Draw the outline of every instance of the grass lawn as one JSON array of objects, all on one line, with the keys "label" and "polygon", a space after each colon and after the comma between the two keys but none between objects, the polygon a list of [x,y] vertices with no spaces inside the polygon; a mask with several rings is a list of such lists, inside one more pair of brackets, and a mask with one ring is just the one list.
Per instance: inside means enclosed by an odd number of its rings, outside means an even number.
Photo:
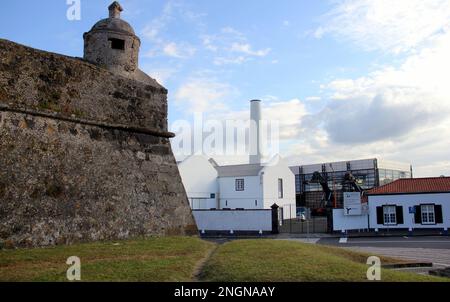
[{"label": "grass lawn", "polygon": [[[124,241],[91,243],[50,248],[7,250],[0,250],[0,281],[67,281],[66,272],[69,266],[65,263],[68,257],[77,256],[81,259],[81,276],[83,281],[192,281],[197,279],[198,268],[201,268],[200,281],[259,281],[263,282],[278,281],[366,281],[367,261],[368,255],[338,248],[276,240],[237,240],[219,246],[195,237],[159,237]],[[431,281],[450,280],[388,270],[382,270],[382,281]],[[399,261],[387,258],[381,258],[383,264],[398,263]]]},{"label": "grass lawn", "polygon": [[194,237],[165,237],[163,238],[148,238],[140,240],[80,244],[71,246],[61,246],[52,248],[7,250],[0,250],[0,281],[67,281],[66,272],[69,267],[66,263],[67,257],[78,256],[81,260],[81,273],[82,281],[191,281],[198,262],[203,259],[215,245]]},{"label": "grass lawn", "polygon": [[[336,248],[318,245],[304,244],[289,241],[267,240],[241,240],[227,243],[221,246],[212,256],[203,269],[201,279],[205,281],[234,282],[256,281],[267,282],[277,281],[286,282],[343,281],[367,281],[366,274],[368,267],[366,262],[369,255]],[[424,276],[416,274],[382,269],[381,277],[383,281],[450,281],[450,279],[438,278],[430,276]],[[383,264],[398,263],[396,260],[380,257]]]}]

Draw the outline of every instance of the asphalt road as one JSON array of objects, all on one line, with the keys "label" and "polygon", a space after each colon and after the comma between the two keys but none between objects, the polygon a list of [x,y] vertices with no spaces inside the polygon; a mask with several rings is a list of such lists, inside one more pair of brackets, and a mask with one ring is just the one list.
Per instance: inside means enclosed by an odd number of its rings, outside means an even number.
[{"label": "asphalt road", "polygon": [[331,245],[356,251],[360,251],[385,256],[414,261],[427,262],[431,262],[437,267],[450,267],[450,237],[396,237],[384,238],[376,237],[374,238],[348,238],[347,241],[337,238],[323,238],[315,242],[318,244]]},{"label": "asphalt road", "polygon": [[450,237],[436,236],[438,237],[385,237],[363,238],[348,238],[346,243],[340,243],[340,238],[323,238],[318,241],[317,244],[334,245],[352,247],[375,247],[398,248],[415,248],[438,249],[446,249],[450,254]]}]

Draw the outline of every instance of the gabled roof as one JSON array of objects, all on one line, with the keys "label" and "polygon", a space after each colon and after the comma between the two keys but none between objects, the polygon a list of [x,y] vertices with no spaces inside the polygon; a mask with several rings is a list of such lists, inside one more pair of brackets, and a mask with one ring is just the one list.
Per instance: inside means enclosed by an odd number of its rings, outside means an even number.
[{"label": "gabled roof", "polygon": [[266,167],[260,164],[244,164],[242,165],[218,166],[214,166],[218,172],[218,176],[221,177],[234,177],[251,176],[255,176],[259,175],[260,171]]},{"label": "gabled roof", "polygon": [[375,188],[371,190],[366,193],[368,195],[379,195],[400,194],[425,193],[450,192],[450,177],[439,177],[437,178],[421,178],[399,179],[391,183]]}]

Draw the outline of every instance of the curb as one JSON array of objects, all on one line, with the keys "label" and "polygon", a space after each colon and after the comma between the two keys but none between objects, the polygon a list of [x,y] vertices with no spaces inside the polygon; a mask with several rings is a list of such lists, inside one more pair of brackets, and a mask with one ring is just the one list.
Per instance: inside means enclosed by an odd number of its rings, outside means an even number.
[{"label": "curb", "polygon": [[396,237],[448,237],[450,236],[444,233],[412,233],[414,234],[408,233],[347,233],[345,234],[335,234],[334,233],[335,237],[340,238],[344,237],[349,238],[377,238]]},{"label": "curb", "polygon": [[445,277],[450,278],[450,268],[448,267],[444,269],[439,269],[430,271],[429,274],[435,276],[441,277]]},{"label": "curb", "polygon": [[410,238],[415,237],[415,238],[424,237],[449,237],[448,235],[442,234],[412,234],[414,235],[406,234],[369,234],[351,235],[347,234],[331,235],[327,235],[325,236],[312,234],[308,237],[303,234],[290,234],[291,236],[274,235],[270,234],[256,235],[241,235],[237,234],[231,235],[210,235],[200,234],[200,238],[205,239],[221,239],[219,238],[228,239],[291,239],[308,239],[306,238],[315,239],[332,239],[347,238],[351,239],[356,238],[397,238],[406,237]]},{"label": "curb", "polygon": [[420,268],[429,267],[433,267],[433,265],[432,263],[424,262],[418,262],[416,263],[404,263],[392,264],[382,265],[382,268],[390,269],[407,268]]}]

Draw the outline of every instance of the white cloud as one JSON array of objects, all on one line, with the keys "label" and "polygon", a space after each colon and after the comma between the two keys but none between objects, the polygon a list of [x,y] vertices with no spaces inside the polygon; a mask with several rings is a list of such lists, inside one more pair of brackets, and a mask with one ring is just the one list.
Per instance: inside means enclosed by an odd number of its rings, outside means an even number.
[{"label": "white cloud", "polygon": [[205,36],[202,38],[203,44],[203,45],[207,50],[215,52],[219,49],[218,46],[214,45],[211,37],[209,36]]},{"label": "white cloud", "polygon": [[152,41],[155,41],[159,34],[159,32],[158,28],[147,25],[142,31],[142,35],[143,37]]},{"label": "white cloud", "polygon": [[177,70],[173,68],[154,68],[146,66],[145,66],[141,69],[145,72],[150,76],[155,79],[161,84],[165,85],[166,83],[178,70]]},{"label": "white cloud", "polygon": [[367,76],[354,79],[338,79],[321,87],[334,91],[333,99],[345,99],[354,97],[355,95],[367,97],[373,97],[381,90],[388,88],[399,88],[413,90],[417,91],[417,94],[427,94],[431,97],[426,101],[429,105],[431,101],[434,106],[440,106],[449,102],[442,100],[450,98],[450,87],[447,80],[450,75],[450,61],[447,56],[450,52],[450,30],[428,40],[427,47],[422,48],[414,54],[407,56],[402,64],[398,68],[390,66],[372,72]]},{"label": "white cloud", "polygon": [[[285,100],[278,100],[278,98],[273,96],[267,96],[263,98],[262,109],[262,119],[268,122],[272,126],[278,125],[279,137],[279,141],[273,143],[278,143],[281,149],[286,144],[299,139],[302,118],[307,114],[304,104],[298,99]],[[244,122],[250,120],[250,102],[243,102],[245,104],[241,110],[230,110],[229,108],[226,110],[210,112],[205,119],[225,122],[231,120]],[[233,164],[244,163],[248,161],[248,156],[228,156],[217,157],[213,157],[222,164]],[[271,145],[271,151],[277,153],[278,147]],[[275,130],[272,127],[270,131]],[[274,135],[275,133],[270,134]]]},{"label": "white cloud", "polygon": [[305,100],[311,102],[316,102],[321,100],[322,98],[319,96],[308,96],[310,97],[306,97]]},{"label": "white cloud", "polygon": [[202,77],[198,78],[193,78],[189,79],[183,84],[180,87],[176,92],[175,97],[176,104],[188,112],[207,112],[223,110],[227,108],[226,103],[227,99],[231,98],[237,94],[236,90],[228,84],[220,82],[214,79]]},{"label": "white cloud", "polygon": [[[308,114],[303,102],[298,99],[293,99],[285,101],[279,100],[275,97],[271,96],[266,96],[264,101],[262,103],[262,119],[269,121],[275,121],[279,123],[280,131],[280,140],[291,140],[298,139],[300,132],[302,119]],[[228,111],[225,113],[217,113],[213,115],[214,118],[220,120],[248,120],[250,117],[250,102],[248,106],[238,111]]]},{"label": "white cloud", "polygon": [[214,58],[214,64],[219,66],[222,65],[232,64],[236,64],[238,65],[246,62],[250,60],[250,58],[243,56],[239,56],[237,57],[218,57]]},{"label": "white cloud", "polygon": [[[450,32],[445,32],[428,41],[429,46],[422,49],[415,54],[408,56],[400,67],[386,67],[371,73],[367,76],[354,79],[338,79],[322,87],[330,92],[331,100],[321,113],[325,118],[325,124],[331,140],[337,143],[366,143],[378,141],[396,141],[401,140],[421,129],[432,126],[436,127],[446,121],[450,110],[450,88],[446,80],[450,77],[450,61],[447,56],[450,51]],[[447,134],[450,135],[450,128]]]},{"label": "white cloud", "polygon": [[280,140],[289,140],[298,139],[300,134],[301,126],[301,122],[303,118],[307,115],[307,111],[305,107],[303,102],[298,99],[291,99],[293,100],[285,101],[273,102],[266,105],[263,109],[263,114],[265,119],[270,120],[275,120],[279,122],[280,126]]},{"label": "white cloud", "polygon": [[188,44],[182,43],[183,44],[178,44],[174,42],[170,42],[163,47],[163,53],[168,56],[181,59],[183,58],[187,58],[191,57],[196,53],[196,49],[192,46]]},{"label": "white cloud", "polygon": [[[409,135],[419,128],[435,123],[440,123],[449,111],[446,105],[439,105],[440,100],[437,96],[421,92],[415,89],[400,87],[385,87],[379,89],[378,93],[371,98],[368,98],[363,95],[356,95],[345,100],[339,100],[331,101],[323,112],[325,127],[330,137],[330,140],[336,143],[346,144],[367,143],[379,141],[399,141],[405,136]],[[425,102],[426,99],[429,103]]]},{"label": "white cloud", "polygon": [[271,50],[270,48],[258,49],[254,49],[254,48],[243,33],[231,27],[223,27],[218,34],[206,35],[201,36],[204,48],[214,53],[216,56],[213,61],[215,65],[238,64],[242,64],[251,60],[252,58],[263,57],[267,56]]},{"label": "white cloud", "polygon": [[171,42],[167,44],[163,47],[163,53],[169,56],[180,58],[183,57],[179,54],[179,50],[175,42]]},{"label": "white cloud", "polygon": [[200,19],[203,15],[191,12],[182,2],[175,0],[170,0],[166,2],[160,15],[149,22],[141,31],[141,36],[145,39],[151,42],[152,47],[143,57],[152,57],[160,55],[164,55],[179,59],[183,59],[191,57],[196,53],[196,48],[189,43],[181,41],[174,41],[170,38],[168,38],[167,31],[169,27],[175,23],[184,23],[192,27],[199,26],[201,23]]},{"label": "white cloud", "polygon": [[302,121],[302,143],[291,149],[291,154],[301,154],[302,158],[295,158],[304,163],[370,157],[376,157],[413,163],[417,176],[438,176],[442,174],[450,175],[448,152],[450,145],[450,122],[448,118],[450,112],[450,94],[444,80],[450,78],[450,67],[448,61],[441,61],[440,68],[433,67],[433,61],[443,54],[448,53],[448,49],[439,47],[432,50],[426,49],[419,54],[412,56],[399,68],[385,68],[362,78],[333,81],[327,88],[334,98],[317,114],[304,117]]},{"label": "white cloud", "polygon": [[305,132],[301,133],[301,138],[287,150],[285,151],[291,164],[305,164],[368,158],[377,158],[394,161],[409,163],[413,165],[414,175],[416,177],[437,176],[444,175],[450,176],[450,161],[448,156],[449,144],[447,140],[443,139],[448,133],[448,129],[450,129],[450,123],[446,122],[437,127],[426,127],[418,130],[412,135],[407,136],[400,140],[377,142],[371,143],[350,145],[342,144],[334,144],[329,141],[327,132],[317,128],[305,128]]},{"label": "white cloud", "polygon": [[331,34],[340,39],[351,42],[367,50],[380,50],[388,52],[397,53],[413,50],[427,42],[430,36],[437,34],[444,28],[449,27],[450,23],[450,1],[446,0],[362,0],[346,0],[338,2],[334,9],[322,17],[325,21],[314,33],[318,39],[327,34]]},{"label": "white cloud", "polygon": [[160,15],[149,22],[144,28],[141,32],[143,38],[147,39],[153,42],[161,43],[163,39],[160,36],[161,32],[162,32],[166,29],[170,22],[174,21],[174,16],[177,12],[177,8],[180,5],[176,1],[170,0],[165,5]]},{"label": "white cloud", "polygon": [[267,55],[271,50],[272,49],[268,48],[261,50],[253,50],[251,45],[248,43],[233,43],[231,46],[231,51],[243,53],[248,55],[253,56],[263,57]]},{"label": "white cloud", "polygon": [[245,37],[242,33],[235,29],[229,26],[221,29],[221,32],[225,34],[230,34],[234,36],[238,39],[244,39],[245,41]]},{"label": "white cloud", "polygon": [[[247,122],[250,118],[250,101],[242,101],[243,105],[240,110],[233,110],[224,104],[223,100],[230,99],[229,91],[231,87],[229,85],[202,79],[194,79],[182,86],[175,97],[177,102],[181,102],[183,106],[189,108],[189,113],[196,112],[203,112],[203,121],[216,121],[225,125],[225,121],[236,121]],[[281,101],[277,98],[272,96],[265,96],[262,106],[262,116],[263,120],[270,122],[269,125],[274,126],[278,125],[280,146],[290,141],[299,139],[301,119],[307,114],[304,104],[298,99],[293,99],[285,101]],[[248,161],[248,156],[243,156],[228,155],[214,157],[223,164],[242,163]],[[242,142],[238,142],[235,137],[234,144],[243,147]],[[279,149],[272,145],[272,151]],[[270,135],[276,135],[272,131]],[[270,131],[275,130],[272,127]]]},{"label": "white cloud", "polygon": [[450,104],[450,86],[448,82],[450,75],[450,61],[448,57],[450,50],[450,1],[367,1],[339,1],[323,25],[316,30],[316,37],[330,34],[356,44],[367,50],[380,50],[392,53],[403,53],[402,59],[398,58],[397,66],[382,66],[364,76],[356,78],[338,78],[320,87],[323,95],[328,97],[326,105],[315,113],[304,116],[301,121],[299,140],[290,146],[288,151],[292,163],[307,163],[377,157],[388,160],[412,163],[415,171],[415,176],[429,176],[450,175],[450,161],[448,155],[450,148]]}]

